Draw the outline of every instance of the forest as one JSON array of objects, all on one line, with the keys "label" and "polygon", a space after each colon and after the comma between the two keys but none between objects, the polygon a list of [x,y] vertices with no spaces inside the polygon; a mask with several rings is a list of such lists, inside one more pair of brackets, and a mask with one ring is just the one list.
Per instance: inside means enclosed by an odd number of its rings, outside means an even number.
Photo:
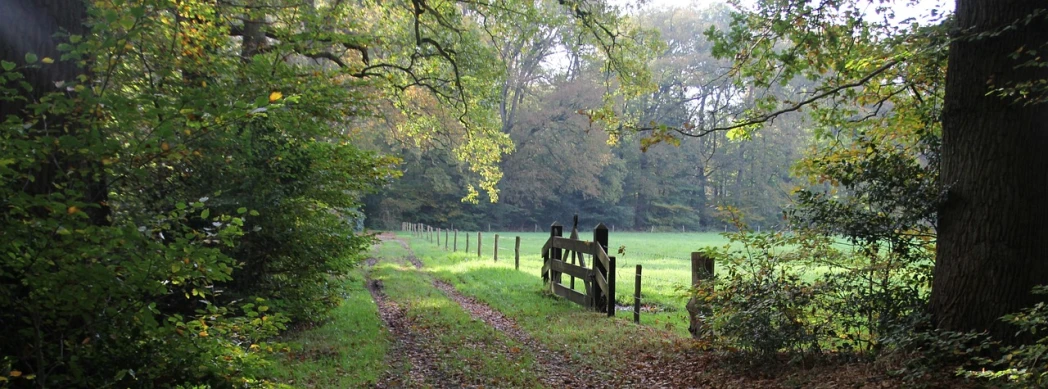
[{"label": "forest", "polygon": [[[0,0],[0,329],[0,388],[109,387],[888,387],[1047,386],[1048,238],[1048,60],[1048,6],[1039,0],[929,2],[913,0],[765,0],[691,3],[614,0]],[[717,261],[716,274],[704,282],[659,285],[658,307],[693,323],[684,337],[671,321],[637,324],[580,310],[553,296],[537,240],[557,221],[571,229],[574,214],[581,234],[600,222],[633,243],[602,248],[628,262],[633,252],[679,246]],[[481,254],[481,233],[531,233],[515,264]],[[459,230],[474,238],[475,257],[447,244]],[[407,226],[438,227],[437,241]]]}]

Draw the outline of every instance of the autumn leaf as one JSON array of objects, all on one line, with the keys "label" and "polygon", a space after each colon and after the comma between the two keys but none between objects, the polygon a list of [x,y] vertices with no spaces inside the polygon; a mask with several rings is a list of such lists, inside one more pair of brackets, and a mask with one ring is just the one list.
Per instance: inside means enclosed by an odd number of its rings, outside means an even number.
[{"label": "autumn leaf", "polygon": [[279,100],[283,97],[282,93],[277,91],[273,91],[269,96],[269,103],[273,103]]},{"label": "autumn leaf", "polygon": [[22,372],[18,370],[12,370],[11,372],[10,370],[9,376],[14,377],[20,377],[22,374]]}]

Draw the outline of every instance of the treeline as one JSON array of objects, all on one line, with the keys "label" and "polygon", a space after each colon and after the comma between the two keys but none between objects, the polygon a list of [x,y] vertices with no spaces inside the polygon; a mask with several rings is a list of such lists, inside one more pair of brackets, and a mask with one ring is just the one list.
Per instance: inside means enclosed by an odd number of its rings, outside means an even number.
[{"label": "treeline", "polygon": [[[469,3],[417,1],[407,3],[295,1],[58,0],[54,1],[2,0],[0,10],[0,329],[0,387],[269,387],[267,364],[283,347],[270,341],[287,327],[323,320],[327,311],[342,300],[341,277],[361,261],[373,239],[358,232],[363,197],[398,176],[397,157],[365,150],[354,143],[360,137],[390,138],[404,133],[359,124],[379,117],[398,124],[414,142],[438,142],[472,173],[466,180],[484,190],[497,178],[498,158],[510,145],[493,118],[502,59],[477,37],[514,23],[543,29],[537,5],[514,2]],[[543,10],[575,24],[579,33],[597,25],[617,32],[618,19],[599,6],[549,4]],[[594,30],[580,36],[579,44],[593,49],[603,33]]]},{"label": "treeline", "polygon": [[609,104],[603,98],[603,66],[553,30],[533,36],[516,36],[490,42],[502,51],[514,51],[509,73],[502,87],[501,126],[516,148],[499,163],[503,176],[499,182],[497,204],[488,196],[475,203],[464,201],[468,172],[447,149],[435,147],[416,152],[405,146],[382,144],[377,149],[403,155],[403,177],[366,200],[367,226],[380,229],[395,228],[402,219],[466,229],[534,229],[578,214],[588,223],[602,222],[620,229],[668,231],[724,230],[726,224],[717,207],[731,206],[745,211],[753,227],[784,227],[783,213],[796,186],[789,171],[813,138],[800,117],[783,117],[756,133],[721,131],[672,136],[668,130],[694,123],[703,128],[728,124],[761,94],[795,92],[804,84],[797,82],[769,91],[758,92],[734,85],[727,76],[732,62],[712,57],[712,44],[703,33],[712,26],[726,26],[731,17],[726,7],[650,10],[632,17],[634,23],[657,30],[659,43],[650,46],[652,80],[646,92],[613,103],[614,117],[623,121],[609,129],[603,121],[610,114],[593,108]]}]

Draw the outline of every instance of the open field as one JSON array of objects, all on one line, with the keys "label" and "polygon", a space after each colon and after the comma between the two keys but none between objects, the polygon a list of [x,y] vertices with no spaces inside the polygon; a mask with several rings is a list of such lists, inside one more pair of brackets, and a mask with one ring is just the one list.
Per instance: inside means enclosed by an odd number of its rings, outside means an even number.
[{"label": "open field", "polygon": [[805,369],[734,369],[706,344],[689,338],[682,288],[690,279],[689,252],[704,245],[724,244],[727,240],[715,234],[666,234],[622,233],[611,236],[611,245],[626,246],[617,284],[620,306],[632,302],[633,263],[642,263],[646,269],[644,300],[660,310],[643,313],[641,325],[633,325],[631,311],[619,311],[615,319],[551,295],[541,282],[539,250],[547,237],[543,234],[522,234],[520,271],[514,269],[512,243],[516,233],[500,239],[500,260],[496,263],[490,253],[494,235],[484,234],[485,250],[477,258],[474,231],[469,254],[464,251],[464,235],[456,252],[407,233],[381,235],[383,241],[372,249],[370,258],[345,279],[348,290],[343,305],[313,327],[291,332],[282,340],[288,347],[274,355],[271,380],[288,387],[325,388],[360,387],[383,388],[420,387],[570,387],[574,388],[711,387],[721,388],[780,387],[861,387],[868,382],[881,382],[887,378],[875,365],[828,360]]},{"label": "open field", "polygon": [[[682,288],[687,287],[691,280],[690,259],[691,252],[710,246],[722,246],[730,242],[719,233],[657,233],[615,232],[609,236],[609,255],[615,256],[617,264],[616,300],[618,305],[632,307],[635,277],[635,266],[639,264],[643,267],[642,295],[645,306],[652,310],[643,312],[641,316],[642,323],[654,324],[682,335],[687,335],[688,321],[684,306],[686,302]],[[476,245],[477,232],[467,232],[459,231],[457,243],[459,252],[452,256],[464,262],[483,261],[485,267],[513,269],[513,252],[514,238],[520,235],[521,241],[520,271],[533,278],[536,285],[541,285],[540,271],[542,264],[540,249],[549,237],[549,233],[493,232],[482,232],[482,256],[477,258]],[[445,251],[443,234],[439,247],[433,242],[401,232],[398,236],[410,241],[420,257],[437,258],[448,254],[454,244],[448,244],[449,251]],[[494,264],[492,252],[495,233],[499,235],[499,262]],[[579,231],[580,239],[592,240],[592,231]],[[632,321],[632,311],[621,311],[617,315]],[[465,253],[465,234],[469,234],[469,253]],[[576,282],[576,290],[582,290],[582,282]],[[570,231],[565,231],[564,236],[570,235]]]}]

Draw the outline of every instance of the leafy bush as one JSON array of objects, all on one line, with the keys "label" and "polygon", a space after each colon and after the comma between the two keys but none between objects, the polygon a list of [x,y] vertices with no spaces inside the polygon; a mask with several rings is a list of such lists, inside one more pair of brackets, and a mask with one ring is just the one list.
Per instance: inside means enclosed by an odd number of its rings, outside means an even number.
[{"label": "leafy bush", "polygon": [[783,233],[747,233],[736,211],[729,209],[741,232],[724,234],[734,242],[743,245],[741,250],[730,250],[730,245],[717,249],[707,250],[707,254],[715,258],[721,270],[713,282],[702,282],[693,291],[694,297],[708,305],[709,315],[707,322],[710,331],[706,335],[725,348],[740,350],[751,359],[763,360],[776,356],[781,350],[796,354],[816,352],[820,350],[820,333],[825,324],[814,313],[819,291],[817,286],[801,279],[797,267],[802,264],[795,252],[784,249],[799,242],[797,238]]},{"label": "leafy bush", "polygon": [[[1028,341],[1015,345],[1008,345],[1000,347],[997,354],[1001,356],[996,359],[985,358],[976,353],[970,353],[978,364],[989,368],[983,368],[977,371],[959,371],[967,376],[991,380],[997,385],[1004,387],[1027,388],[1048,386],[1048,336],[1043,335],[1048,332],[1048,306],[1042,301],[1027,309],[1001,317],[1005,322],[1015,325],[1021,338]],[[1039,286],[1033,289],[1033,294],[1048,295],[1048,286]]]},{"label": "leafy bush", "polygon": [[723,347],[741,350],[752,359],[763,360],[782,352],[797,356],[828,350],[859,353],[874,356],[887,345],[898,347],[899,338],[912,333],[927,293],[925,287],[931,267],[916,260],[905,261],[898,248],[887,253],[877,250],[884,243],[871,243],[847,250],[830,235],[811,229],[803,229],[792,232],[753,233],[747,230],[736,209],[727,208],[727,213],[741,232],[724,234],[739,248],[733,250],[731,244],[718,249],[708,249],[707,253],[716,259],[720,269],[714,281],[702,283],[693,291],[696,298],[708,304],[710,336]]},{"label": "leafy bush", "polygon": [[[218,19],[218,4],[204,2],[176,3],[164,0],[90,2],[90,34],[69,36],[60,47],[63,59],[26,56],[26,64],[0,62],[0,104],[25,108],[0,120],[0,324],[6,335],[0,339],[0,375],[13,387],[261,386],[256,379],[265,368],[264,356],[275,346],[264,343],[293,320],[303,320],[333,305],[338,290],[328,281],[353,265],[370,240],[354,232],[350,216],[362,195],[392,175],[389,160],[357,150],[340,136],[350,111],[359,108],[355,89],[320,75],[302,78],[303,67],[284,60],[278,50],[247,60],[225,52],[231,40],[228,21]],[[67,60],[86,66],[82,75],[65,81],[55,93],[31,89],[25,75]],[[316,104],[299,104],[304,95]]]}]

